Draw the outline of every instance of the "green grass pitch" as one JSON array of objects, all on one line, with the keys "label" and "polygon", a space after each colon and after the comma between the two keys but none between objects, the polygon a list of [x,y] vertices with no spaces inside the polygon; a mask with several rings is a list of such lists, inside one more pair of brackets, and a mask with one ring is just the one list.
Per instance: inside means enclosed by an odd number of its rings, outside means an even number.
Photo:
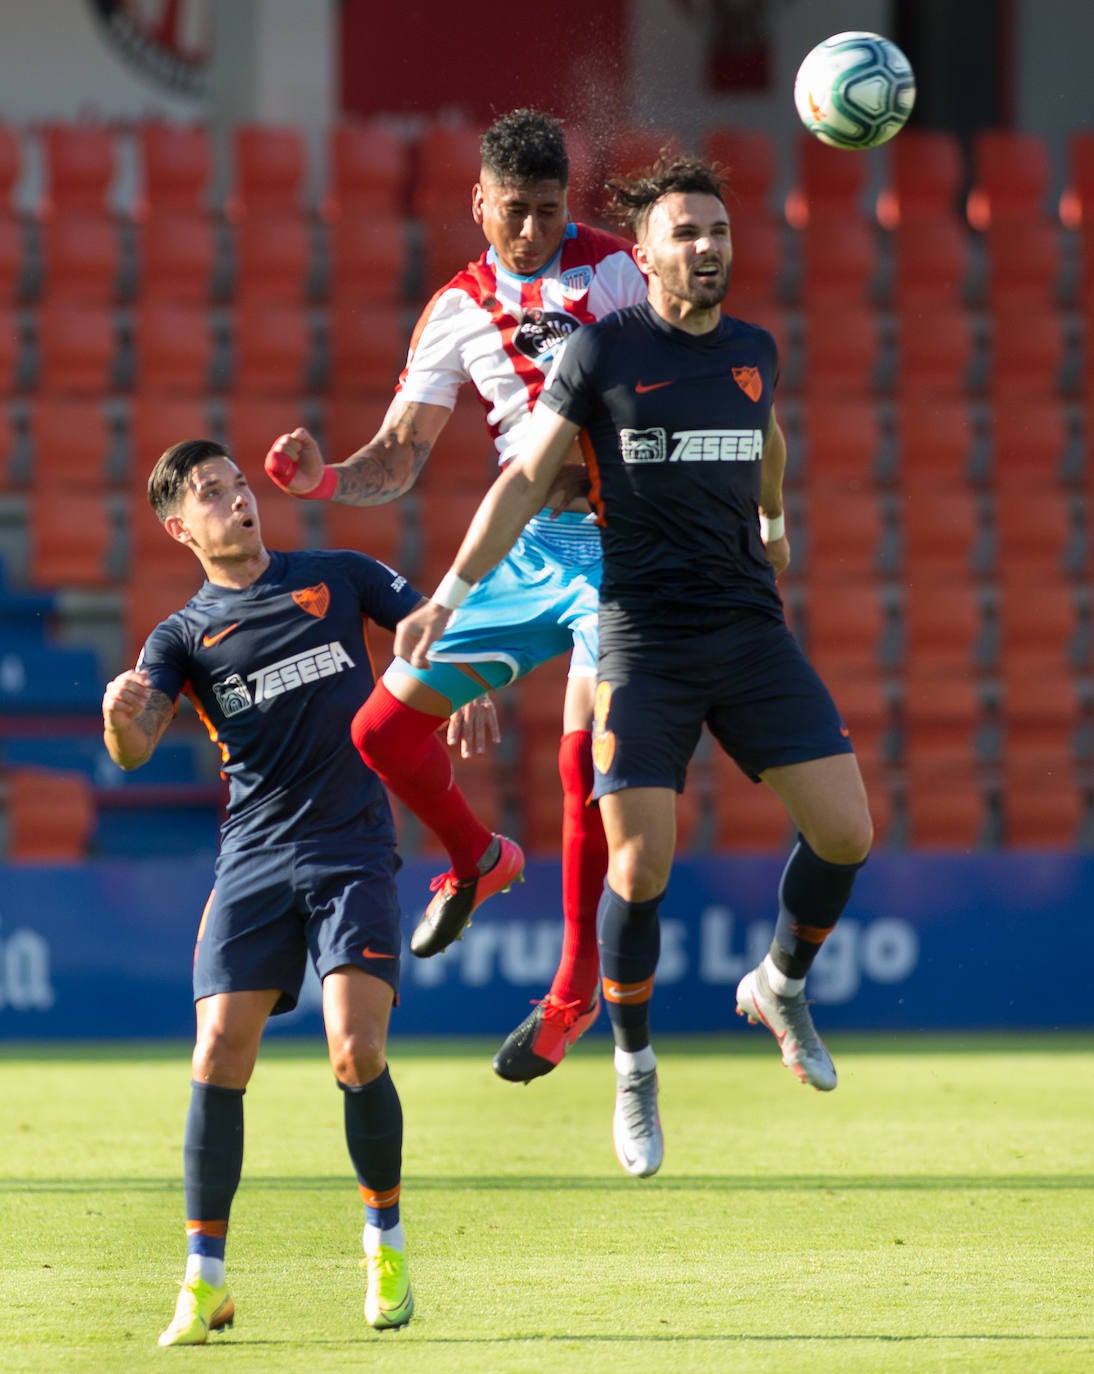
[{"label": "green grass pitch", "polygon": [[403,1203],[418,1313],[404,1332],[375,1334],[361,1317],[360,1204],[343,1146],[340,1101],[320,1042],[269,1041],[247,1095],[245,1175],[233,1214],[228,1259],[237,1325],[202,1349],[158,1351],[155,1336],[169,1319],[183,1265],[181,1133],[188,1092],[188,1045],[0,1047],[0,1366],[6,1371],[145,1371],[172,1365],[236,1371],[397,1371],[401,1374],[525,1374],[562,1370],[656,1374],[749,1374],[753,1371],[1077,1374],[1094,1368],[1094,1035],[829,1038],[842,1082],[830,1096],[803,1089],[780,1064],[774,1042],[761,1031],[705,1041],[662,1039],[658,1047],[666,1160],[656,1179],[630,1180],[614,1162],[610,1126],[614,1081],[607,1038],[588,1038],[553,1076],[526,1088],[500,1083],[489,1070],[494,1044],[392,1042],[390,1058],[407,1117]]}]

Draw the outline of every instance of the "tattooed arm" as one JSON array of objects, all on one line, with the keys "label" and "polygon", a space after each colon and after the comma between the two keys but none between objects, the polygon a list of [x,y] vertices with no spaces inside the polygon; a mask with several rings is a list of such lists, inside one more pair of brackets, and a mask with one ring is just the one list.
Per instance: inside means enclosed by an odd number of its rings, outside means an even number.
[{"label": "tattooed arm", "polygon": [[102,705],[105,747],[115,763],[128,772],[144,764],[151,756],[174,716],[174,705],[165,693],[153,687],[147,672],[129,669],[111,681],[106,687]]},{"label": "tattooed arm", "polygon": [[[319,446],[307,429],[299,428],[277,439],[264,460],[266,472],[277,485],[291,494],[308,498],[327,499],[354,506],[373,506],[389,502],[409,490],[421,472],[436,441],[452,413],[446,407],[401,399],[396,395],[375,437],[338,465],[325,465]],[[490,443],[484,430],[484,445]]]}]

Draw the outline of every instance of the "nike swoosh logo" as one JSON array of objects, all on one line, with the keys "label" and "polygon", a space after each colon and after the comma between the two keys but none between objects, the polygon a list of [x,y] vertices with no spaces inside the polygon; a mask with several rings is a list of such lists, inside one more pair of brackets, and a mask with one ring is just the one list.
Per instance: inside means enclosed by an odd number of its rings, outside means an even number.
[{"label": "nike swoosh logo", "polygon": [[236,622],[214,635],[203,635],[202,641],[203,647],[207,648],[212,647],[238,627],[241,622]]},{"label": "nike swoosh logo", "polygon": [[642,997],[646,995],[647,990],[644,986],[632,989],[621,988],[617,985],[612,984],[605,987],[605,995],[613,1000],[619,1001]]},{"label": "nike swoosh logo", "polygon": [[373,951],[367,946],[362,949],[363,957],[371,959],[392,959],[396,956],[390,953]]},{"label": "nike swoosh logo", "polygon": [[645,394],[672,385],[675,379],[649,384],[644,383],[641,381],[636,382],[634,389],[637,394]]}]

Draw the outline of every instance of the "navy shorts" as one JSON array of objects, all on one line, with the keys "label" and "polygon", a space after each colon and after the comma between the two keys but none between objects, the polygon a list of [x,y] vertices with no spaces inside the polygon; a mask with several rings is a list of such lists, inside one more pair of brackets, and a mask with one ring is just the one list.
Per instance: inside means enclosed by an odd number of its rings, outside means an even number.
[{"label": "navy shorts", "polygon": [[747,776],[755,780],[767,769],[854,751],[849,734],[828,691],[785,624],[773,616],[743,611],[727,626],[668,641],[600,650],[593,731],[594,797],[634,787],[666,787],[683,792],[687,768],[704,724]]},{"label": "navy shorts", "polygon": [[215,884],[201,922],[195,950],[193,984],[195,1001],[212,994],[273,988],[282,990],[273,1014],[290,1011],[297,1005],[309,954],[320,978],[342,965],[356,965],[398,989],[401,945],[400,912],[395,877],[398,861],[391,844],[364,845],[342,853],[315,844],[267,846],[246,851],[231,851],[218,855]]}]

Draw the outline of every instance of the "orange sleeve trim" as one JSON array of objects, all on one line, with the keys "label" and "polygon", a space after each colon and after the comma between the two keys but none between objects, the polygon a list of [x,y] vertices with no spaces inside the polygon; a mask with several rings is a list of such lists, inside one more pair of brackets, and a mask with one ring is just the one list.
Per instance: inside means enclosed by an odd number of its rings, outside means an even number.
[{"label": "orange sleeve trim", "polygon": [[602,980],[603,995],[608,1002],[631,1005],[647,1002],[651,999],[654,985],[654,978],[652,977],[639,983],[623,984],[608,978]]},{"label": "orange sleeve trim", "polygon": [[815,927],[793,922],[792,927],[793,932],[796,937],[811,944],[821,945],[831,932],[832,927]]}]

